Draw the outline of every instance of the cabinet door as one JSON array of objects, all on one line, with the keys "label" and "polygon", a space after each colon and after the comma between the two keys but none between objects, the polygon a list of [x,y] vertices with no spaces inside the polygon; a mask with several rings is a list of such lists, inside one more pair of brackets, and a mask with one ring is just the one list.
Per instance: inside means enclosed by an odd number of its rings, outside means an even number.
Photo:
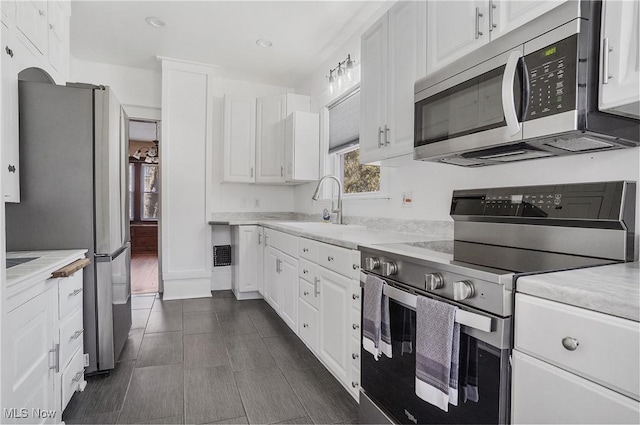
[{"label": "cabinet door", "polygon": [[15,19],[16,9],[16,0],[2,0],[0,3],[0,21],[8,25],[14,23]]},{"label": "cabinet door", "polygon": [[424,74],[426,65],[425,50],[426,2],[399,2],[389,10],[388,66],[388,120],[387,133],[383,137],[390,142],[387,149],[388,158],[410,153],[413,149],[414,129],[414,83],[418,77]]},{"label": "cabinet door", "polygon": [[[16,408],[12,419],[3,412],[3,420],[12,423],[54,423],[56,418],[40,418],[33,415],[33,409],[50,410],[55,409],[54,385],[56,356],[49,351],[54,349],[54,316],[56,296],[55,288],[51,288],[12,311],[3,320],[2,363],[3,407]],[[20,419],[21,409],[28,415]]]},{"label": "cabinet door", "polygon": [[250,183],[255,181],[255,147],[256,99],[243,99],[225,96],[224,104],[224,182],[241,182]]},{"label": "cabinet door", "polygon": [[319,275],[320,279],[319,288],[320,333],[319,340],[319,355],[324,362],[343,383],[349,384],[350,359],[351,309],[350,305],[351,295],[350,291],[351,280],[334,272],[321,268]]},{"label": "cabinet door", "polygon": [[431,73],[449,63],[471,52],[489,41],[489,28],[488,5],[487,0],[465,1],[431,1],[427,3],[427,74]]},{"label": "cabinet door", "polygon": [[298,322],[298,261],[295,259],[285,254],[279,254],[278,276],[280,293],[280,315],[294,332],[298,332],[297,326]]},{"label": "cabinet door", "polygon": [[640,22],[640,1],[604,0],[603,5],[602,19],[601,60],[604,69],[601,74],[599,104],[599,108],[605,111],[635,118],[640,117]]},{"label": "cabinet door", "polygon": [[47,34],[48,30],[47,15],[47,3],[44,1],[36,1],[26,0],[17,2],[16,19],[17,26],[21,33],[27,38],[40,54],[45,54],[47,51]]},{"label": "cabinet door", "polygon": [[66,75],[69,59],[68,55],[69,49],[68,41],[69,23],[64,3],[57,1],[48,1],[48,60],[52,67],[63,77],[63,81],[66,81]]},{"label": "cabinet door", "polygon": [[365,163],[380,160],[386,158],[386,147],[384,143],[384,125],[387,119],[387,77],[388,55],[387,49],[388,29],[388,17],[385,15],[363,34],[361,40],[361,53],[362,57],[361,70],[360,103],[361,112],[360,119],[360,138],[359,142],[360,156],[360,162]]},{"label": "cabinet door", "polygon": [[490,33],[491,41],[521,26],[547,12],[568,0],[536,0],[538,1],[524,0],[515,1],[507,0],[489,0],[489,9]]},{"label": "cabinet door", "polygon": [[578,423],[582,424],[593,423],[638,423],[640,410],[638,402],[556,367],[514,350],[512,358],[513,362],[512,395],[512,424],[529,423],[543,424],[548,423]]},{"label": "cabinet door", "polygon": [[275,183],[284,182],[284,120],[286,112],[286,95],[279,95],[270,97],[258,98],[256,107],[257,111],[256,130],[256,182],[270,182]]},{"label": "cabinet door", "polygon": [[267,301],[277,313],[280,311],[279,291],[278,272],[277,274],[278,266],[278,256],[279,254],[277,250],[270,246],[266,246],[265,250],[264,265],[264,275],[265,279],[264,284],[264,296]]},{"label": "cabinet door", "polygon": [[0,116],[2,120],[1,144],[2,152],[2,193],[4,202],[20,202],[19,155],[19,135],[18,112],[18,78],[15,60],[16,51],[15,42],[15,37],[4,23],[0,23],[0,31],[2,31],[2,49],[0,53],[3,57],[0,61],[1,71],[0,75],[2,87],[2,95],[0,108],[2,112]]},{"label": "cabinet door", "polygon": [[318,311],[302,299],[299,299],[299,336],[314,353],[316,353],[318,348]]},{"label": "cabinet door", "polygon": [[238,252],[238,256],[233,260],[237,262],[239,269],[237,274],[238,280],[235,284],[239,292],[250,292],[259,290],[257,282],[258,276],[257,272],[258,256],[258,226],[238,226],[238,235],[239,241]]}]

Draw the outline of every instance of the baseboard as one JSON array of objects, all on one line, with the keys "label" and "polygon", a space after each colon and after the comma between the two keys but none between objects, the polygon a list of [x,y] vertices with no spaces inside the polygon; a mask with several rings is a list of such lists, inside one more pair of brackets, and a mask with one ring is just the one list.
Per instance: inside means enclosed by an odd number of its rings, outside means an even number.
[{"label": "baseboard", "polygon": [[230,266],[228,267],[221,267],[213,268],[212,272],[211,285],[211,290],[215,291],[218,290],[232,290],[232,267]]},{"label": "baseboard", "polygon": [[163,284],[163,300],[171,300],[197,298],[211,297],[210,278],[199,278],[195,279],[176,279],[170,280],[164,279]]},{"label": "baseboard", "polygon": [[264,297],[257,291],[245,292],[238,292],[234,291],[234,294],[237,300],[263,299],[262,298]]}]

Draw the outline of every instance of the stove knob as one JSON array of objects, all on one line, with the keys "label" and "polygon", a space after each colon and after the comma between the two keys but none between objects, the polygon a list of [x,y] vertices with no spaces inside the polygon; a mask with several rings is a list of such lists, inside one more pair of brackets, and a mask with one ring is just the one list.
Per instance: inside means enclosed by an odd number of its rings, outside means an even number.
[{"label": "stove knob", "polygon": [[383,276],[389,276],[397,274],[398,269],[396,264],[393,262],[384,262],[380,265],[382,266],[382,270],[381,272]]},{"label": "stove knob", "polygon": [[431,290],[431,291],[435,290],[440,289],[444,286],[444,281],[443,276],[439,273],[431,273],[425,275],[425,281],[427,290]]},{"label": "stove knob", "polygon": [[365,258],[365,269],[368,271],[373,271],[380,267],[380,262],[378,258],[376,257],[369,257]]},{"label": "stove knob", "polygon": [[474,287],[472,283],[468,281],[459,281],[454,283],[454,300],[459,301],[467,299],[473,297],[475,292]]}]

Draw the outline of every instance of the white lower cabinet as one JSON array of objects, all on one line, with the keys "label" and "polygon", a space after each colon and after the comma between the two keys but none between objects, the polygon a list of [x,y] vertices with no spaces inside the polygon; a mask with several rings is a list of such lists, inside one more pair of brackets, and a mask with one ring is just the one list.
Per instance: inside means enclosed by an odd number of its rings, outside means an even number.
[{"label": "white lower cabinet", "polygon": [[254,225],[246,225],[241,226],[233,226],[231,238],[232,246],[232,256],[234,263],[232,270],[232,289],[237,299],[241,300],[245,299],[260,298],[259,287],[259,275],[258,271],[260,254],[262,250],[261,246],[261,228]]},{"label": "white lower cabinet", "polygon": [[279,255],[278,276],[278,283],[280,287],[280,291],[281,297],[280,302],[282,319],[288,324],[290,328],[297,332],[298,316],[298,260],[283,253]]},{"label": "white lower cabinet", "polygon": [[[267,229],[265,237],[266,244],[264,262],[264,294],[267,301],[287,324],[296,332],[298,324],[298,260],[285,252],[297,252],[297,238],[275,231]],[[289,246],[289,242],[294,242],[296,246]]]},{"label": "white lower cabinet", "polygon": [[301,298],[299,301],[299,308],[298,312],[299,316],[299,336],[314,353],[318,353],[319,325],[318,321],[319,315],[319,311]]},{"label": "white lower cabinet", "polygon": [[640,328],[637,322],[523,294],[516,294],[512,386],[512,420],[513,424],[528,423],[637,423],[640,418],[640,367],[637,362],[640,355]]}]

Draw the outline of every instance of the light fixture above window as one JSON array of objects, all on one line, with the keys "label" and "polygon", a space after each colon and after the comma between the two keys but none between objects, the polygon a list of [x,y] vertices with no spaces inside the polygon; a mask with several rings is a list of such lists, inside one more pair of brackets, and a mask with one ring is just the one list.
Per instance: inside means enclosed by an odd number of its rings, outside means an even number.
[{"label": "light fixture above window", "polygon": [[165,27],[166,23],[159,18],[150,16],[145,19],[145,21],[147,24],[156,28],[161,28]]},{"label": "light fixture above window", "polygon": [[339,62],[335,68],[330,69],[328,78],[329,84],[329,90],[330,94],[334,94],[336,87],[340,89],[344,82],[350,82],[352,79],[352,74],[355,60],[354,62],[351,58],[349,53],[345,60]]}]

